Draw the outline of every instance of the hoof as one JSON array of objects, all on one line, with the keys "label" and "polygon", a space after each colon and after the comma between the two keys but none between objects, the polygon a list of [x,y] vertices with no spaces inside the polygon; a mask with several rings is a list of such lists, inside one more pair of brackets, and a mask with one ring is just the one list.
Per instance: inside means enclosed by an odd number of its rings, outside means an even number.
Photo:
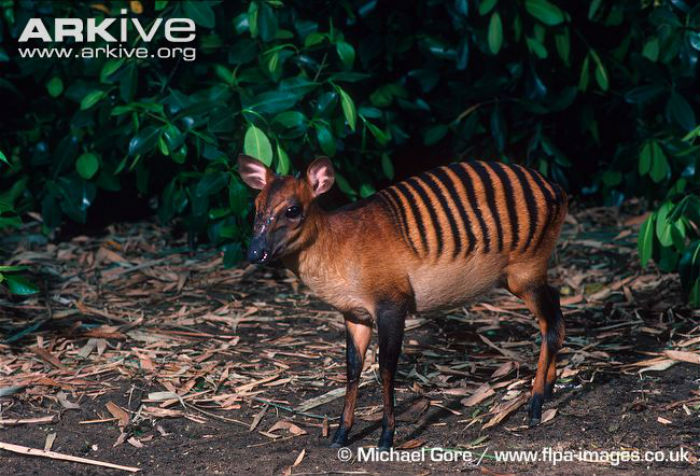
[{"label": "hoof", "polygon": [[531,418],[530,417],[528,426],[531,428],[536,426],[540,424],[541,420],[540,418]]},{"label": "hoof", "polygon": [[378,448],[377,448],[379,452],[387,452],[391,450],[391,446],[378,446]]},{"label": "hoof", "polygon": [[347,446],[348,438],[348,430],[343,427],[339,427],[333,437],[330,446],[332,448],[339,448]]}]

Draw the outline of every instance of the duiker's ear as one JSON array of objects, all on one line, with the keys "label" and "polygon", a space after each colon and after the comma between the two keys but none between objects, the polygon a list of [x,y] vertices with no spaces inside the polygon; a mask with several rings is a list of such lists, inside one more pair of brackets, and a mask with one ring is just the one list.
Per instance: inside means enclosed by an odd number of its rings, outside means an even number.
[{"label": "duiker's ear", "polygon": [[334,182],[334,170],[331,161],[326,157],[321,157],[314,160],[307,169],[307,180],[315,197],[330,190]]},{"label": "duiker's ear", "polygon": [[238,159],[239,173],[243,181],[249,186],[254,189],[260,190],[264,188],[266,184],[270,181],[273,176],[273,172],[260,161],[252,157],[240,153]]}]

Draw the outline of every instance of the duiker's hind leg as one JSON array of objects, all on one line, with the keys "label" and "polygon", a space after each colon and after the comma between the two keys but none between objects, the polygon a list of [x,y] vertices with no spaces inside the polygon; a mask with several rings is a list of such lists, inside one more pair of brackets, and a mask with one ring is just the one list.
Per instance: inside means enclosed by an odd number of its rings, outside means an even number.
[{"label": "duiker's hind leg", "polygon": [[523,299],[526,305],[538,320],[542,338],[536,374],[532,389],[532,395],[529,408],[529,422],[530,426],[538,424],[541,419],[542,407],[545,398],[550,398],[556,381],[556,356],[563,343],[565,331],[563,318],[560,308],[558,292],[543,280],[528,287],[517,286],[509,278],[508,285],[509,290]]}]

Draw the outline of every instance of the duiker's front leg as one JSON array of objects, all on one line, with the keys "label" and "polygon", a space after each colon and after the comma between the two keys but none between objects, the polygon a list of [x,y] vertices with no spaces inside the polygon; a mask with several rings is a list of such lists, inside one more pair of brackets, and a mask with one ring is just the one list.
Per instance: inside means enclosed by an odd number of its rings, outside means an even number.
[{"label": "duiker's front leg", "polygon": [[394,379],[398,361],[401,351],[406,311],[404,306],[389,304],[379,304],[377,308],[377,325],[379,344],[379,365],[382,382],[383,404],[382,432],[379,441],[378,447],[382,450],[389,450],[393,445],[395,427],[394,406]]},{"label": "duiker's front leg", "polygon": [[345,401],[343,411],[341,417],[339,426],[331,442],[331,447],[337,448],[342,447],[347,445],[348,436],[354,420],[354,413],[358,391],[359,381],[363,367],[365,354],[371,337],[371,329],[370,325],[358,322],[350,315],[345,315],[346,337],[346,373],[347,379]]}]

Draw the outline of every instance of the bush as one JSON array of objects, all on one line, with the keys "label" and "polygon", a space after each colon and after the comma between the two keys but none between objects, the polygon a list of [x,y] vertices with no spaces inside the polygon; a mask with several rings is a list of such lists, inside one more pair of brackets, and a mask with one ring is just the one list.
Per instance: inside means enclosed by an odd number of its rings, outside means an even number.
[{"label": "bush", "polygon": [[[20,210],[41,210],[47,232],[68,219],[85,223],[96,196],[106,190],[156,199],[160,221],[180,220],[193,236],[203,236],[225,249],[227,265],[239,260],[246,235],[250,195],[235,174],[233,158],[241,151],[258,157],[282,173],[299,169],[317,153],[331,156],[339,171],[338,186],[351,199],[366,196],[410,167],[401,158],[407,150],[420,150],[424,168],[454,158],[482,157],[532,165],[587,200],[617,205],[630,196],[644,197],[653,211],[640,233],[640,255],[644,264],[652,257],[662,270],[680,269],[692,303],[700,306],[698,234],[698,57],[700,49],[700,7],[680,1],[621,2],[594,0],[589,3],[536,0],[513,2],[455,0],[423,2],[289,2],[257,0],[244,5],[234,2],[117,2],[86,4],[39,2],[4,3],[0,59],[9,60],[0,85],[13,122],[0,141],[13,167],[1,178],[4,188],[16,187]],[[151,59],[18,59],[16,39],[30,17],[111,17],[127,6],[141,20],[185,16],[197,22],[197,61]]]}]

